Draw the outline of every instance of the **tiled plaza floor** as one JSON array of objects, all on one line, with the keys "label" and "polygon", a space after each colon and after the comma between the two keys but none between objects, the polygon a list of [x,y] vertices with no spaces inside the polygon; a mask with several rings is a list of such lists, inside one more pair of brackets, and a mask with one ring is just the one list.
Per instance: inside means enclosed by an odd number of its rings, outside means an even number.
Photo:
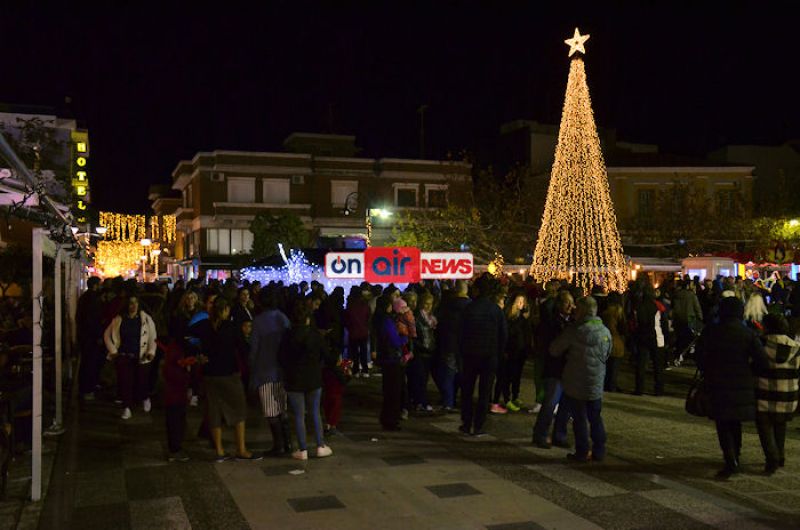
[{"label": "tiled plaza floor", "polygon": [[[746,474],[727,483],[712,480],[721,462],[711,421],[689,417],[682,409],[688,369],[669,372],[671,397],[607,395],[603,413],[609,435],[609,456],[604,464],[567,465],[564,449],[541,450],[530,446],[530,429],[535,416],[523,413],[490,418],[485,439],[464,438],[457,433],[458,415],[412,416],[398,433],[384,433],[379,429],[380,379],[356,380],[348,386],[340,435],[328,440],[336,454],[331,458],[297,463],[289,459],[213,464],[208,444],[194,438],[200,410],[191,409],[187,447],[192,462],[169,464],[165,461],[163,417],[159,406],[149,414],[138,412],[127,422],[118,419],[115,405],[102,400],[85,404],[72,418],[71,430],[61,442],[39,528],[112,529],[176,528],[337,529],[476,529],[605,528],[609,529],[800,528],[800,421],[790,426],[787,444],[787,467],[771,478],[762,475],[763,459],[754,428],[746,429],[743,458]],[[249,446],[260,451],[270,446],[268,430],[253,410],[248,425]],[[531,402],[533,384],[526,378],[522,399]]]}]

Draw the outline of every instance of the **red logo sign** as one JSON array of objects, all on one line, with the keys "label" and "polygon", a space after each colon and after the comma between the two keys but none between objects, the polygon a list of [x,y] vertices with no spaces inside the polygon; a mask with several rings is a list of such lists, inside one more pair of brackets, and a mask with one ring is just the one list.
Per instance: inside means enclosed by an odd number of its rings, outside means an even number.
[{"label": "red logo sign", "polygon": [[418,248],[410,247],[370,247],[365,250],[365,280],[370,283],[410,283],[419,282],[421,277],[420,264],[420,252]]}]

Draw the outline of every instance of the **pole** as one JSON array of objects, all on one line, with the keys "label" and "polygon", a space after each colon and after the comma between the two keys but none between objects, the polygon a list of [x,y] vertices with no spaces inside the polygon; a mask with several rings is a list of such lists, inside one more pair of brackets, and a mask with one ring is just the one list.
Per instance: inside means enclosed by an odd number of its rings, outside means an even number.
[{"label": "pole", "polygon": [[45,235],[45,230],[41,228],[34,228],[32,236],[32,304],[33,332],[33,393],[32,422],[32,472],[31,495],[32,501],[40,501],[42,492],[42,471],[41,467],[42,449],[42,348],[41,344],[42,336],[42,305],[43,301],[42,284],[42,265],[43,239]]},{"label": "pole", "polygon": [[418,112],[420,115],[420,159],[425,159],[425,127],[424,122],[425,112],[429,106],[423,104],[418,108]]},{"label": "pole", "polygon": [[372,232],[372,224],[369,205],[366,209],[365,219],[366,229],[367,231],[366,246],[369,247],[371,246]]},{"label": "pole", "polygon": [[63,388],[62,374],[63,358],[63,334],[62,275],[63,258],[64,250],[60,244],[56,251],[54,274],[54,343],[55,369],[55,416],[51,425],[44,434],[46,436],[56,436],[64,433],[63,424],[63,398],[62,394]]}]

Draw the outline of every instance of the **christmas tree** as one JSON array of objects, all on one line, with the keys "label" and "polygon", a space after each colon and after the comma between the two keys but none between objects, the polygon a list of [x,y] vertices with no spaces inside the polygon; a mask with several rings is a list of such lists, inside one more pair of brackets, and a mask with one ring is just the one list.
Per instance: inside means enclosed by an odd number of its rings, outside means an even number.
[{"label": "christmas tree", "polygon": [[613,206],[610,196],[607,173],[593,114],[582,56],[585,52],[584,44],[590,35],[580,35],[576,27],[574,38],[565,41],[570,47],[571,62],[559,134],[547,197],[530,272],[537,281],[566,278],[588,292],[593,285],[603,285],[610,291],[622,291],[626,288],[627,273]]}]

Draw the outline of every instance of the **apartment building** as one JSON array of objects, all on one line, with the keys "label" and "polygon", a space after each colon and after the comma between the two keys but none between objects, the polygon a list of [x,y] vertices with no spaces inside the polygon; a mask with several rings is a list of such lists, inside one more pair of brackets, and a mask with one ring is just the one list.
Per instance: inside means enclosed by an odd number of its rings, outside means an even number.
[{"label": "apartment building", "polygon": [[[175,254],[183,268],[182,277],[223,276],[235,268],[236,256],[249,254],[253,238],[249,225],[258,214],[296,214],[316,237],[327,241],[362,240],[367,236],[366,215],[380,209],[396,214],[385,218],[370,215],[372,244],[379,245],[390,241],[392,227],[401,212],[445,207],[450,203],[464,201],[471,190],[471,165],[463,162],[385,158],[360,158],[353,136],[295,133],[284,141],[285,152],[252,152],[230,151],[199,152],[190,160],[179,162],[173,173],[173,189],[180,193],[180,206],[176,209],[178,236]],[[160,196],[150,196],[155,205]]]}]

